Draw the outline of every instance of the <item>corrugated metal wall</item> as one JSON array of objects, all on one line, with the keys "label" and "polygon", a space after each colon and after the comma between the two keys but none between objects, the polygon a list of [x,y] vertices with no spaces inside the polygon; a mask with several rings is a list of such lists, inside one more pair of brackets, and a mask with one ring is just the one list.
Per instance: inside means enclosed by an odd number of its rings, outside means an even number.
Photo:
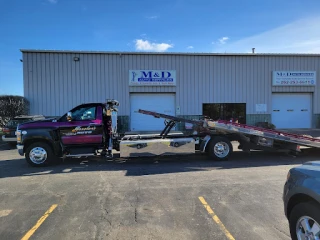
[{"label": "corrugated metal wall", "polygon": [[[181,107],[181,115],[202,115],[202,103],[247,103],[247,114],[255,114],[255,103],[267,103],[267,113],[271,114],[271,102],[272,92],[314,92],[313,107],[315,114],[320,113],[319,97],[318,95],[320,66],[319,57],[291,56],[208,56],[185,55],[115,54],[94,53],[90,54],[76,53],[23,53],[24,73],[24,89],[25,95],[31,102],[31,112],[49,115],[60,115],[77,105],[86,102],[103,101],[107,98],[117,98],[121,103],[119,114],[126,115],[130,114],[129,92],[176,92],[176,104]],[[129,87],[128,70],[149,69],[176,70],[177,87]],[[284,71],[304,70],[317,71],[317,87],[272,87],[272,74],[273,70]],[[72,61],[75,56],[80,58],[79,62]]]},{"label": "corrugated metal wall", "polygon": [[[27,53],[23,55],[24,71],[24,94],[31,102],[31,113],[41,113],[47,115],[61,115],[78,104],[90,102],[104,102],[106,98],[117,98],[121,103],[120,114],[125,114],[128,108],[125,106],[129,104],[129,98],[128,94],[129,90],[128,84],[124,83],[119,76],[120,68],[120,64],[119,57],[115,55],[97,54],[82,54],[50,53]],[[79,57],[81,61],[72,61],[75,56]]]}]

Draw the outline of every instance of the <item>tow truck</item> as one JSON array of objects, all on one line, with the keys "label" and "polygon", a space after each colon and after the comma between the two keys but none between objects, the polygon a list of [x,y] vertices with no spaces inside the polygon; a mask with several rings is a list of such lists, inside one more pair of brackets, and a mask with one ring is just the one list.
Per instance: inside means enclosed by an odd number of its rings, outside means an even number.
[{"label": "tow truck", "polygon": [[[276,151],[285,151],[296,155],[301,151],[300,146],[320,148],[320,139],[309,136],[295,134],[238,123],[234,121],[215,120],[205,117],[198,120],[192,120],[141,109],[137,112],[159,118],[164,118],[164,128],[161,132],[152,134],[130,133],[118,133],[117,115],[120,104],[117,100],[110,99],[103,103],[88,103],[79,105],[69,111],[58,119],[48,119],[20,124],[16,129],[17,143],[17,148],[20,155],[25,157],[26,161],[33,166],[46,166],[60,159],[71,157],[78,158],[82,157],[99,156],[109,158],[113,158],[113,150],[120,151],[120,158],[130,158],[147,156],[178,155],[185,155],[194,154],[198,150],[202,153],[207,154],[212,160],[227,160],[233,152],[232,140],[239,142],[239,148],[246,152],[253,150]],[[179,132],[170,132],[178,123],[187,123],[193,125],[193,131],[190,135]]]}]

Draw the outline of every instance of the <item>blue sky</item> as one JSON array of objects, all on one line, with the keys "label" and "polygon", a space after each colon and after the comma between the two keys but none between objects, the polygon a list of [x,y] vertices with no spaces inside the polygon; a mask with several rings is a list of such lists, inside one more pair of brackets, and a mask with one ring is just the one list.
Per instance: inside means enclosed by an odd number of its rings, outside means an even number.
[{"label": "blue sky", "polygon": [[218,52],[250,52],[252,47],[256,47],[256,52],[262,53],[267,52],[287,52],[320,53],[320,0],[314,0],[160,0],[24,0],[0,0],[0,94],[14,94],[23,95],[22,63],[20,61],[22,55],[19,49],[93,50],[114,51]]}]

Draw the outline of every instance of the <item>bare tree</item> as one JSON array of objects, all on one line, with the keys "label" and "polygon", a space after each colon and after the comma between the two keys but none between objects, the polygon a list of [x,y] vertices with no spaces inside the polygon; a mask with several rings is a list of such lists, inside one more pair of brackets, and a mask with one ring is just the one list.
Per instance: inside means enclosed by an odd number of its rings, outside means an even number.
[{"label": "bare tree", "polygon": [[0,95],[0,126],[4,126],[8,121],[18,115],[22,115],[30,113],[29,112],[30,104],[28,100],[25,97],[13,95]]}]

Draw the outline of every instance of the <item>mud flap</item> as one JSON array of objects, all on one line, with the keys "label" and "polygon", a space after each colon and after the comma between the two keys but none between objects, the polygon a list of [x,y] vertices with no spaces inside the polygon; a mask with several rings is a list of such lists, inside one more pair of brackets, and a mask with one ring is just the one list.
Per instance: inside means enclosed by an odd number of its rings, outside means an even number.
[{"label": "mud flap", "polygon": [[252,145],[250,141],[250,138],[245,136],[246,135],[240,134],[238,134],[239,140],[238,138],[239,144],[238,149],[243,149],[241,150],[247,153],[250,153],[251,146],[250,148],[251,144]]}]

